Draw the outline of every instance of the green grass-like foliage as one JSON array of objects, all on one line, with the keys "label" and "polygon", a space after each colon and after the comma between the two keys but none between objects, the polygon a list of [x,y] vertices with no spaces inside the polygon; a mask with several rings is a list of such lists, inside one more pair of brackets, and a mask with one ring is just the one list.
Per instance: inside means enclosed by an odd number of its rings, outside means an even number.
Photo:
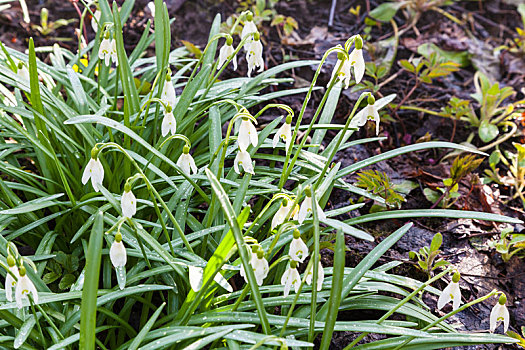
[{"label": "green grass-like foliage", "polygon": [[[155,0],[154,33],[150,33],[151,22],[129,56],[124,47],[122,32],[134,2],[126,0],[120,9],[101,0],[97,38],[76,54],[55,46],[42,50],[49,52],[49,64],[39,60],[31,40],[28,55],[2,46],[0,72],[0,261],[5,268],[8,249],[26,269],[39,294],[38,305],[27,299],[20,310],[0,294],[0,347],[31,349],[109,349],[312,348],[316,337],[322,349],[328,349],[333,331],[385,334],[387,339],[359,347],[391,349],[409,340],[409,349],[488,343],[511,343],[516,341],[506,336],[479,334],[466,336],[432,314],[415,290],[439,294],[433,286],[389,272],[398,262],[379,266],[375,263],[412,225],[406,224],[383,241],[353,269],[344,267],[344,234],[371,241],[373,237],[353,225],[360,222],[417,216],[464,217],[509,222],[517,220],[497,215],[447,210],[404,210],[372,214],[342,222],[336,218],[360,205],[322,212],[334,187],[382,202],[383,198],[346,183],[343,177],[376,162],[408,152],[435,147],[445,147],[468,151],[464,146],[441,142],[419,144],[384,153],[342,169],[340,164],[329,166],[336,152],[379,138],[348,141],[354,130],[331,123],[342,87],[334,82],[329,85],[310,125],[299,125],[320,71],[319,67],[310,89],[265,89],[291,79],[278,77],[280,73],[303,66],[323,64],[315,61],[298,61],[272,67],[251,78],[220,79],[216,58],[220,19],[218,15],[211,28],[209,43],[199,59],[190,58],[185,48],[170,49],[170,22],[165,4]],[[258,143],[247,150],[256,162],[255,174],[236,174],[231,164],[237,150],[231,119],[255,107],[262,112],[277,106],[292,116],[294,141],[300,128],[312,135],[313,145],[306,147],[307,134],[284,153],[282,146],[270,153],[273,135],[285,119],[280,117],[258,128]],[[288,245],[296,228],[309,248],[314,287],[324,271],[322,289],[312,289],[302,277],[300,291],[284,297],[281,276],[289,264]],[[294,206],[301,203],[309,186],[312,198],[320,204],[301,225],[293,219],[271,230],[270,222],[285,196]],[[161,137],[163,106],[159,99],[168,68],[173,69],[172,82],[180,94],[173,109],[179,137]],[[393,310],[407,320],[380,320],[342,321],[337,313],[349,310]],[[259,245],[270,264],[269,274],[260,287],[249,264],[249,246]],[[91,156],[101,160],[105,173],[99,193],[80,180]],[[114,36],[119,66],[111,69],[97,58],[105,28]],[[335,233],[335,268],[319,266],[320,237]],[[108,253],[118,231],[127,250],[127,265],[114,269]],[[131,186],[139,204],[133,218],[123,218],[120,200],[126,186]],[[307,92],[302,110],[296,117],[289,107],[267,101]],[[176,163],[187,143],[199,172],[188,176]],[[27,69],[29,81],[17,74],[19,62]],[[325,138],[327,129],[339,130],[333,141]],[[14,243],[25,257],[24,263],[7,242]],[[155,57],[146,57],[146,48],[155,43]],[[387,104],[394,96],[376,101],[377,109]],[[245,267],[247,283],[238,276],[241,263]],[[222,128],[231,127],[228,140]],[[355,114],[363,97],[356,104],[351,117]]]}]

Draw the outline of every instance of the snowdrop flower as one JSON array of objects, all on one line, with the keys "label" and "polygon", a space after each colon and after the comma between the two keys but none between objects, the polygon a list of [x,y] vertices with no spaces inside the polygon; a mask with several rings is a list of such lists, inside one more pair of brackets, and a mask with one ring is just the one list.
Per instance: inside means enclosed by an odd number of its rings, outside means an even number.
[{"label": "snowdrop flower", "polygon": [[499,324],[499,322],[503,322],[504,328],[504,334],[508,331],[509,326],[510,318],[509,312],[505,304],[506,304],[507,299],[505,294],[501,294],[499,298],[498,302],[491,311],[490,316],[490,332],[494,332]]},{"label": "snowdrop flower", "polygon": [[357,85],[361,81],[364,75],[365,71],[365,63],[362,50],[363,43],[361,38],[362,37],[358,36],[355,42],[355,47],[353,51],[349,54],[348,61],[350,65],[354,68],[354,72],[356,83]]},{"label": "snowdrop flower", "polygon": [[29,294],[32,293],[33,302],[38,305],[38,294],[36,289],[33,283],[29,278],[26,273],[26,269],[22,266],[19,270],[19,278],[16,284],[15,293],[15,298],[17,306],[20,310],[23,306],[23,299],[27,299]]},{"label": "snowdrop flower", "polygon": [[250,118],[246,117],[243,117],[239,128],[237,141],[239,149],[242,151],[246,151],[250,143],[255,147],[257,146],[258,142],[258,138],[257,131]]},{"label": "snowdrop flower", "polygon": [[[338,55],[338,59],[334,67],[329,85],[330,85],[335,78],[339,79],[340,82],[347,88],[349,87],[351,76],[351,65],[349,59],[346,58],[344,54],[340,52]],[[341,67],[341,69],[338,68]]]},{"label": "snowdrop flower", "polygon": [[237,69],[237,59],[235,55],[234,57],[235,49],[233,46],[233,40],[230,35],[226,41],[225,45],[221,47],[221,48],[219,52],[219,59],[218,61],[217,70],[220,70],[227,61],[233,56],[232,61],[233,61],[234,71]]},{"label": "snowdrop flower", "polygon": [[87,165],[83,173],[82,179],[82,183],[85,185],[90,178],[93,188],[97,192],[99,192],[102,185],[103,180],[104,176],[104,169],[98,157],[93,158],[93,154]]},{"label": "snowdrop flower", "polygon": [[25,63],[19,60],[18,61],[17,66],[17,70],[16,72],[19,77],[26,80],[26,81],[30,81],[30,76],[29,71]]},{"label": "snowdrop flower", "polygon": [[137,201],[135,196],[132,192],[131,190],[131,186],[127,183],[126,182],[124,192],[121,197],[121,207],[123,216],[129,218],[133,217],[136,213]]},{"label": "snowdrop flower", "polygon": [[170,106],[172,109],[175,107],[176,99],[176,94],[175,89],[173,85],[171,75],[167,73],[166,78],[162,91],[161,96],[161,100],[164,102],[166,106]]},{"label": "snowdrop flower", "polygon": [[[312,205],[311,188],[307,187],[305,190],[306,197],[302,203],[299,210],[298,219],[299,223],[302,224],[307,217],[312,213]],[[324,220],[326,219],[326,215],[324,213],[322,209],[316,201],[315,206],[316,204],[317,214],[319,218],[319,219]]]},{"label": "snowdrop flower", "polygon": [[240,174],[239,168],[239,164],[242,165],[244,171],[253,175],[255,174],[254,169],[250,155],[247,151],[243,151],[239,149],[239,150],[234,160],[234,169],[237,174]]},{"label": "snowdrop flower", "polygon": [[453,276],[451,282],[441,293],[438,300],[437,306],[438,310],[442,309],[445,305],[451,301],[453,302],[453,310],[457,310],[459,308],[461,301],[461,293],[459,284],[460,276],[459,272],[455,272]]},{"label": "snowdrop flower", "polygon": [[379,133],[380,116],[379,115],[378,110],[375,104],[375,98],[371,95],[369,95],[368,100],[368,105],[355,115],[351,121],[349,127],[358,129],[362,126],[366,124],[367,120],[372,119],[376,124],[376,135],[380,134]]},{"label": "snowdrop flower", "polygon": [[[9,272],[6,273],[5,285],[5,289],[6,299],[10,302],[14,301],[13,300],[12,293],[12,289],[15,287],[17,282]],[[15,276],[17,280],[20,278],[19,272],[17,266],[16,266],[14,257],[12,255],[8,255],[7,259],[7,263],[9,268],[9,271]]]},{"label": "snowdrop flower", "polygon": [[100,60],[104,60],[105,66],[110,66],[110,59],[118,66],[118,60],[116,48],[116,41],[114,38],[112,39],[109,38],[109,33],[110,32],[106,31],[104,38],[100,44],[99,49],[99,53],[98,55]]},{"label": "snowdrop flower", "polygon": [[296,294],[300,288],[301,282],[299,273],[297,270],[297,262],[292,260],[290,263],[289,267],[283,274],[281,280],[281,285],[284,285],[284,297],[288,297],[291,287],[293,286]]},{"label": "snowdrop flower", "polygon": [[125,266],[127,261],[126,249],[123,243],[121,234],[120,232],[115,235],[115,239],[111,246],[109,254],[110,255],[110,259],[112,263],[115,268]]},{"label": "snowdrop flower", "polygon": [[289,248],[289,253],[288,253],[291,259],[298,262],[303,263],[305,258],[309,255],[307,246],[304,242],[300,237],[300,233],[299,230],[295,229],[293,233],[293,238]]},{"label": "snowdrop flower", "polygon": [[93,14],[93,16],[91,20],[91,25],[93,29],[94,32],[97,33],[100,20],[101,16],[101,11],[97,8]]},{"label": "snowdrop flower", "polygon": [[[288,213],[292,210],[293,203],[294,202],[284,198],[280,206],[280,207],[275,214],[272,220],[271,227],[272,230],[276,227],[282,224],[285,220]],[[290,216],[291,217],[297,216],[297,210],[293,210],[293,211]]]},{"label": "snowdrop flower", "polygon": [[176,120],[174,116],[172,110],[172,108],[169,104],[164,111],[164,115],[161,127],[161,133],[164,138],[169,133],[173,134],[174,135],[176,131]]},{"label": "snowdrop flower", "polygon": [[[253,37],[254,33],[258,33],[258,31],[257,27],[253,21],[253,14],[249,11],[246,16],[246,20],[243,27],[241,34],[241,41],[249,35],[252,35],[252,39]],[[246,50],[246,45],[245,48]]]},{"label": "snowdrop flower", "polygon": [[289,151],[292,135],[291,126],[292,116],[289,114],[286,118],[285,122],[279,129],[274,136],[273,141],[273,148],[275,148],[276,147],[278,143],[280,138],[283,139],[286,145],[286,150],[287,154]]},{"label": "snowdrop flower", "polygon": [[248,66],[248,77],[250,77],[252,70],[259,66],[258,72],[261,72],[264,68],[264,61],[262,56],[263,52],[263,47],[258,34],[256,34],[253,41],[245,45],[246,51],[246,58]]},{"label": "snowdrop flower", "polygon": [[185,145],[183,149],[183,152],[177,161],[177,166],[179,166],[184,172],[186,174],[190,177],[192,170],[194,174],[197,174],[198,170],[196,166],[195,162],[193,158],[189,153],[190,148],[188,147],[190,146]]},{"label": "snowdrop flower", "polygon": [[[317,287],[317,291],[321,291],[322,290],[322,286],[324,279],[324,272],[323,267],[321,263],[321,261],[319,261],[318,266],[318,272]],[[313,274],[313,268],[309,268],[306,278],[306,282],[309,286],[310,285],[312,284]]]},{"label": "snowdrop flower", "polygon": [[[268,262],[264,257],[264,251],[258,246],[254,245],[252,248],[251,258],[249,263],[254,271],[255,278],[258,286],[260,286],[263,284],[263,280],[267,277],[269,270],[269,266]],[[244,279],[247,284],[248,281],[245,270],[243,264],[241,264],[240,274]]]}]

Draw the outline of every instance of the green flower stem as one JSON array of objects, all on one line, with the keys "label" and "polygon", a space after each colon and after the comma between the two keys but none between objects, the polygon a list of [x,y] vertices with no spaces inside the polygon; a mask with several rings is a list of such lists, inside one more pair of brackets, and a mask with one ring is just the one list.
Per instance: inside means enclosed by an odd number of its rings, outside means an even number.
[{"label": "green flower stem", "polygon": [[502,125],[506,125],[511,126],[512,130],[509,132],[505,134],[493,142],[489,144],[479,148],[478,150],[483,151],[483,152],[488,150],[506,141],[514,136],[518,128],[516,124],[515,123],[510,121],[507,121],[502,123]]},{"label": "green flower stem", "polygon": [[[315,335],[315,326],[317,306],[317,284],[319,273],[320,247],[320,239],[319,218],[317,210],[317,200],[315,195],[315,191],[312,187],[311,191],[312,207],[313,224],[314,242],[314,247],[312,255],[310,261],[313,265],[312,284],[311,283],[312,288],[311,295],[312,293],[311,303],[310,318],[310,322],[308,336],[308,341],[313,342]],[[305,276],[309,273],[305,272]]]},{"label": "green flower stem", "polygon": [[283,109],[287,111],[289,115],[293,117],[294,115],[293,109],[288,106],[284,104],[267,104],[254,116],[256,119],[265,111],[270,108],[278,108]]},{"label": "green flower stem", "polygon": [[49,316],[43,309],[40,305],[37,304],[33,305],[40,311],[48,323],[57,334],[62,340],[65,339],[65,338]]},{"label": "green flower stem", "polygon": [[[467,308],[483,301],[493,296],[494,295],[500,293],[496,290],[493,290],[488,294],[475,300],[463,305],[456,310],[454,310],[438,319],[421,329],[421,331],[425,331],[456,314],[457,313]],[[410,336],[406,341],[399,345],[392,350],[397,350],[401,348],[416,338],[414,336]]]},{"label": "green flower stem", "polygon": [[[391,309],[386,313],[379,319],[378,318],[377,324],[380,324],[387,319],[393,314],[400,308],[408,302],[421,291],[429,285],[437,280],[441,279],[441,278],[453,269],[449,268],[427,281],[423,283],[416,289],[399,302],[396,306]],[[344,350],[348,350],[354,346],[366,336],[370,333],[364,332],[355,339],[354,341],[344,348]]]},{"label": "green flower stem", "polygon": [[[290,148],[293,148],[302,119],[304,115],[305,111],[318,77],[321,71],[321,69],[329,54],[333,52],[343,52],[345,55],[349,55],[340,47],[333,47],[325,52],[317,69],[312,80],[311,84],[304,101],[299,114],[292,136],[290,144]],[[286,157],[283,166],[282,174],[279,183],[279,188],[281,191],[291,171],[287,171],[288,168],[292,168],[304,143],[302,142],[300,146],[294,159],[290,165],[288,163],[290,159],[291,149],[286,150]],[[325,94],[316,114],[311,122],[314,122],[327,97],[329,92],[334,84],[336,79],[333,79],[329,87],[329,89]],[[306,135],[302,140],[306,140]],[[340,69],[343,67],[339,67],[339,71]]]},{"label": "green flower stem", "polygon": [[44,348],[47,348],[46,339],[43,334],[43,332],[40,323],[38,319],[34,305],[33,299],[31,295],[28,295],[29,303],[30,301],[31,308],[40,336],[41,336]]},{"label": "green flower stem", "polygon": [[187,147],[191,148],[191,143],[189,139],[184,135],[180,134],[173,134],[175,135],[171,135],[168,137],[162,142],[158,148],[159,150],[162,149],[163,146],[171,140],[174,139],[179,139],[185,142],[186,146],[189,146]]},{"label": "green flower stem", "polygon": [[295,224],[288,222],[281,226],[275,235],[266,253],[266,256],[268,260],[272,258],[272,253],[282,233],[286,232],[295,228]]},{"label": "green flower stem", "polygon": [[349,128],[351,121],[355,115],[360,104],[364,98],[368,96],[368,93],[362,93],[355,104],[348,118],[342,131],[341,132],[336,144],[326,162],[317,181],[314,186],[314,190],[318,188],[322,181],[329,167],[343,140],[346,133]]},{"label": "green flower stem", "polygon": [[141,175],[146,185],[153,202],[154,209],[163,227],[163,231],[165,235],[172,254],[175,257],[175,253],[166,227],[162,220],[162,216],[158,207],[155,197],[158,198],[161,205],[166,212],[180,236],[184,244],[188,250],[192,253],[194,252],[182,229],[164,201],[160,195],[156,190],[149,180],[145,175],[140,167],[132,157],[128,154],[126,150],[119,145],[115,143],[104,143],[100,149],[99,152],[104,148],[113,147],[125,154],[125,155],[132,163]]},{"label": "green flower stem", "polygon": [[285,198],[289,200],[291,200],[289,196],[283,193],[279,193],[279,194],[274,195],[267,204],[259,213],[252,223],[246,231],[244,235],[246,236],[250,233],[253,228],[269,209],[273,203],[277,200],[281,198]]}]

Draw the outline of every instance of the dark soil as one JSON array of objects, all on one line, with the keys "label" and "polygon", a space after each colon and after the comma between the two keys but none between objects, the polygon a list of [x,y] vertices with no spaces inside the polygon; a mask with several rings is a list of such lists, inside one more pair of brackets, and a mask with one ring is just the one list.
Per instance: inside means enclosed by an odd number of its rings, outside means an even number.
[{"label": "dark soil", "polygon": [[[504,86],[511,86],[518,92],[516,99],[523,99],[525,67],[524,57],[504,49],[499,57],[492,54],[495,47],[511,44],[516,28],[523,26],[515,7],[509,1],[462,1],[441,8],[464,22],[462,26],[434,11],[424,11],[416,26],[404,32],[399,41],[396,61],[416,55],[417,48],[424,43],[432,43],[445,50],[469,53],[471,64],[446,77],[434,79],[433,84],[421,84],[407,100],[405,104],[438,111],[454,96],[468,100],[474,91],[473,77],[476,70],[481,70]],[[517,256],[504,263],[499,254],[487,247],[487,242],[497,238],[505,225],[469,220],[442,220],[421,218],[414,221],[415,225],[379,263],[402,259],[407,262],[399,272],[425,281],[426,275],[408,260],[408,252],[429,244],[434,234],[441,231],[444,238],[441,257],[451,262],[462,275],[463,302],[468,302],[495,289],[506,292],[511,316],[511,329],[521,334],[520,327],[525,325],[525,262]],[[278,13],[295,18],[300,25],[295,35],[284,37],[280,28],[265,26],[265,64],[272,66],[286,59],[319,59],[328,48],[343,43],[351,35],[363,32],[367,9],[374,8],[383,1],[338,1],[332,25],[328,26],[332,1],[291,0],[279,2],[275,9]],[[382,123],[382,134],[389,137],[385,141],[352,148],[336,156],[342,167],[393,148],[410,144],[427,135],[433,140],[464,142],[471,130],[465,123],[455,123],[451,120],[413,111],[390,109],[390,120]],[[387,173],[395,184],[407,179],[420,185],[409,193],[403,208],[430,208],[432,204],[423,197],[422,188],[441,186],[443,179],[449,176],[450,159],[440,162],[447,153],[443,150],[432,150],[405,155],[376,165],[371,168]],[[235,0],[203,1],[166,0],[170,14],[176,18],[172,28],[172,44],[180,46],[183,39],[203,48],[206,43],[210,26],[216,13],[220,13],[224,19],[235,12],[239,5]],[[522,205],[518,201],[502,202],[510,193],[508,187],[493,185],[481,185],[472,174],[460,186],[462,197],[453,209],[487,211],[525,219]],[[48,46],[56,42],[76,52],[76,37],[72,26],[62,27],[46,38],[22,21],[20,9],[16,5],[0,14],[0,41],[23,51],[30,36],[35,38],[36,46]],[[456,319],[463,329],[471,331],[487,331],[490,308],[497,300],[491,300],[460,313]],[[29,1],[32,23],[38,23],[41,6],[51,9],[50,20],[79,18],[72,1],[50,0],[42,3]],[[397,74],[397,78],[383,85],[378,96],[397,93],[396,104],[404,99],[415,84],[413,77],[394,63],[390,75]],[[131,49],[140,37],[150,14],[145,1],[136,1],[131,21],[125,28],[126,46]],[[348,253],[347,264],[353,266],[376,245],[348,238],[347,244],[352,252]],[[361,225],[380,240],[401,226],[405,222],[392,221]],[[353,93],[348,89],[340,100],[335,117],[336,122],[344,122],[360,92]],[[372,27],[368,43],[386,39],[395,32],[390,23]],[[341,207],[360,199],[346,192],[335,191],[329,203],[332,207]],[[356,335],[344,333],[335,333],[331,349],[341,349]],[[294,73],[298,86],[307,84],[314,71],[309,68]],[[294,96],[279,101],[299,111],[303,96]],[[336,57],[331,57],[318,85],[324,85],[328,80]],[[406,18],[399,12],[394,19],[400,31],[407,27]],[[321,94],[314,94],[314,100],[308,107],[306,119],[310,119]],[[371,127],[360,129],[358,137],[374,136]],[[426,301],[430,307],[436,306],[437,298],[429,295]],[[227,72],[228,75],[245,74],[244,65],[240,63],[238,72]],[[348,10],[361,6],[361,14],[357,17]],[[330,252],[324,252],[323,261],[329,265],[331,259]],[[486,160],[476,172],[480,176],[488,165]],[[371,202],[358,213],[352,215],[366,214],[371,207]],[[513,232],[524,233],[525,227],[517,224]],[[87,36],[90,41],[94,34],[87,24]],[[358,316],[372,319],[381,316],[360,314]],[[381,59],[369,54],[366,61]],[[354,184],[355,175],[345,179]],[[354,319],[355,315],[345,314],[345,318]],[[523,138],[513,138],[516,143]],[[451,310],[445,308],[440,314]]]}]

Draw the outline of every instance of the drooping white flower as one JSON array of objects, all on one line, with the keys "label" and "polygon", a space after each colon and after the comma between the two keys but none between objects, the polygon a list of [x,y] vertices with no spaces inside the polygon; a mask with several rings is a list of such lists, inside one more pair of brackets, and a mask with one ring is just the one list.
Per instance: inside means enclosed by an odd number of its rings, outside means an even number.
[{"label": "drooping white flower", "polygon": [[[264,256],[264,251],[256,246],[253,246],[252,249],[251,258],[249,263],[253,269],[257,284],[260,286],[263,284],[263,280],[267,277],[269,270],[269,265],[267,261]],[[241,264],[240,274],[244,279],[247,284],[248,281],[245,270],[243,264]]]},{"label": "drooping white flower", "polygon": [[[119,65],[117,52],[116,45],[116,40],[113,38],[111,41],[111,46],[110,53],[113,63],[117,66]],[[106,65],[108,65],[107,63]]]},{"label": "drooping white flower", "polygon": [[255,147],[257,146],[258,142],[258,136],[257,131],[250,118],[243,117],[240,124],[237,141],[239,149],[242,151],[246,151],[250,143]]},{"label": "drooping white flower", "polygon": [[375,104],[375,100],[371,94],[368,100],[368,105],[356,114],[352,119],[349,126],[351,128],[355,128],[359,129],[361,127],[366,124],[367,120],[373,120],[376,124],[376,135],[379,134],[379,130],[380,118],[377,108]]},{"label": "drooping white flower", "polygon": [[[365,72],[365,63],[363,55],[362,49],[353,48],[355,49],[349,54],[348,61],[350,65],[354,68],[354,72],[355,76],[356,84],[359,84],[363,77]],[[348,83],[347,86],[348,88]]]},{"label": "drooping white flower", "polygon": [[[349,87],[351,76],[351,65],[349,59],[342,54],[338,55],[338,59],[334,68],[332,72],[332,76],[329,84],[336,78],[347,88]],[[341,69],[338,68],[341,67]]]},{"label": "drooping white flower", "polygon": [[105,36],[101,42],[99,48],[98,56],[100,60],[103,60],[106,66],[110,66],[110,61],[112,57],[112,41],[114,40],[109,38],[109,32],[106,32]]},{"label": "drooping white flower", "polygon": [[115,268],[122,267],[126,265],[127,259],[126,249],[123,243],[121,234],[117,233],[115,236],[115,239],[111,246],[109,254],[110,255],[110,259],[112,263]]},{"label": "drooping white flower", "polygon": [[155,6],[154,1],[149,1],[151,2],[148,2],[147,6],[146,6],[149,10],[151,14],[151,15],[154,19],[155,15]]},{"label": "drooping white flower", "polygon": [[[306,192],[306,196],[301,205],[300,208],[298,216],[298,220],[301,225],[307,217],[312,213],[312,202],[311,191],[308,187],[305,191]],[[315,202],[317,214],[320,220],[326,220],[326,216],[322,209],[317,202]]]},{"label": "drooping white flower", "polygon": [[168,105],[164,111],[164,115],[161,127],[161,133],[164,138],[170,132],[172,136],[176,133],[176,120],[173,114],[172,108]]},{"label": "drooping white flower", "polygon": [[90,158],[90,159],[83,173],[82,179],[82,183],[85,185],[90,178],[93,188],[97,192],[99,192],[102,185],[103,180],[104,176],[104,169],[99,159],[97,158]]},{"label": "drooping white flower", "polygon": [[[292,209],[293,205],[293,201],[288,200],[284,199],[279,208],[275,214],[272,220],[271,227],[272,230],[276,227],[282,224],[285,220],[287,215]],[[292,212],[290,217],[294,217],[294,213]]]},{"label": "drooping white flower", "polygon": [[170,106],[172,110],[175,106],[176,102],[176,93],[175,89],[173,85],[171,75],[167,74],[162,91],[161,96],[161,100],[165,103],[166,107]]},{"label": "drooping white flower", "polygon": [[253,15],[249,14],[248,14],[241,33],[241,41],[249,35],[254,36],[254,33],[258,33],[258,30],[256,25],[253,21]]},{"label": "drooping white flower", "polygon": [[98,9],[96,9],[91,20],[91,25],[93,29],[94,32],[97,33],[100,20],[101,16],[101,11]]},{"label": "drooping white flower", "polygon": [[23,61],[17,60],[16,67],[17,69],[16,74],[21,78],[29,82],[30,80],[30,76],[29,71],[26,65]]},{"label": "drooping white flower", "polygon": [[285,121],[285,122],[279,129],[274,136],[272,145],[274,149],[276,147],[279,141],[279,139],[283,139],[286,145],[286,151],[288,154],[289,150],[292,136],[291,123],[291,119],[292,119],[291,115],[288,115]]},{"label": "drooping white flower", "polygon": [[192,170],[194,174],[197,174],[198,170],[196,166],[195,162],[193,158],[189,153],[189,147],[185,145],[183,149],[183,153],[180,156],[176,163],[184,172],[186,174],[190,177]]},{"label": "drooping white flower", "polygon": [[289,267],[283,274],[281,280],[281,285],[284,285],[284,297],[288,297],[291,287],[293,286],[296,293],[298,292],[301,284],[301,281],[299,273],[297,270],[297,262],[292,260],[290,263]]},{"label": "drooping white flower", "polygon": [[250,174],[254,175],[254,169],[250,155],[247,151],[243,151],[239,149],[236,156],[234,160],[234,169],[237,174],[240,174],[239,168],[239,164],[243,166],[244,172],[250,173]]},{"label": "drooping white flower", "polygon": [[497,304],[492,308],[490,315],[490,331],[493,332],[495,331],[500,322],[503,322],[504,330],[505,334],[508,330],[510,322],[510,317],[509,312],[505,304],[506,304],[507,299],[505,295],[501,294]]},{"label": "drooping white flower", "polygon": [[[322,286],[324,279],[324,270],[320,260],[319,259],[318,268],[318,272],[317,287],[317,291],[321,291],[322,290]],[[310,285],[312,284],[313,274],[313,268],[309,268],[306,278],[306,282],[309,286]]]},{"label": "drooping white flower", "polygon": [[456,272],[453,277],[451,282],[442,292],[439,297],[437,305],[438,310],[442,309],[445,305],[451,301],[453,302],[453,310],[457,310],[461,303],[461,293],[459,283],[460,276],[458,272]]},{"label": "drooping white flower", "polygon": [[19,270],[19,278],[15,288],[15,298],[17,306],[20,310],[23,306],[23,300],[28,298],[28,296],[31,292],[34,304],[38,304],[38,293],[33,283],[29,278],[26,273],[26,269],[22,266]]},{"label": "drooping white flower", "polygon": [[307,246],[304,242],[300,237],[300,232],[296,229],[293,233],[293,238],[290,244],[289,248],[289,252],[288,254],[292,260],[303,263],[305,258],[309,255],[309,251]]},{"label": "drooping white flower", "polygon": [[8,271],[6,274],[5,285],[5,289],[6,299],[10,302],[14,301],[12,295],[13,289],[16,285],[16,281],[20,278],[18,269],[15,263],[15,260],[13,256],[9,255],[8,254],[7,261],[9,269],[9,271],[17,278],[15,279]]},{"label": "drooping white flower", "polygon": [[123,216],[126,217],[130,218],[134,216],[136,212],[137,205],[137,201],[135,196],[131,190],[131,188],[126,189],[125,185],[125,189],[121,197],[121,207]]},{"label": "drooping white flower", "polygon": [[217,70],[220,70],[225,63],[233,56],[232,61],[233,61],[234,71],[237,69],[237,59],[235,55],[234,56],[235,50],[235,49],[232,44],[232,42],[229,43],[229,37],[227,41],[221,48],[219,52],[219,58],[217,68]]},{"label": "drooping white flower", "polygon": [[251,73],[256,67],[260,67],[257,72],[263,71],[264,67],[264,60],[262,56],[263,52],[263,47],[261,41],[256,37],[253,41],[245,45],[246,53],[246,58],[248,66],[248,77],[251,77]]}]

